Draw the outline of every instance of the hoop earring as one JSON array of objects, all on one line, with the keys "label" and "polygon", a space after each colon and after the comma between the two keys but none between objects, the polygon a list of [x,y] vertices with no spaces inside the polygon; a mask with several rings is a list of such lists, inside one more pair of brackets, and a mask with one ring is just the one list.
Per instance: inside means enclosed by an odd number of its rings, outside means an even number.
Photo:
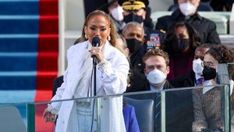
[{"label": "hoop earring", "polygon": [[110,41],[111,39],[110,35],[109,37],[108,35],[107,40]]}]

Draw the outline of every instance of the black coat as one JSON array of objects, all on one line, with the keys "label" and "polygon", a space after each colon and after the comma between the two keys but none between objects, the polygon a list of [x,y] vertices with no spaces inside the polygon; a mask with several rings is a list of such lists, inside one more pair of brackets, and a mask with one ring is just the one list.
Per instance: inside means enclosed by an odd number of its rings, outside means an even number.
[{"label": "black coat", "polygon": [[178,9],[171,14],[172,15],[165,16],[158,18],[156,26],[156,29],[161,30],[168,31],[168,30],[171,26],[177,22],[181,21],[185,21],[189,23],[192,27],[198,31],[202,43],[219,44],[221,43],[219,36],[216,30],[216,24],[212,21],[199,15],[200,14],[196,13],[188,18],[183,15],[179,9]]},{"label": "black coat", "polygon": [[146,78],[144,72],[144,65],[142,61],[142,59],[145,53],[146,52],[145,47],[142,46],[137,52],[133,53],[130,57],[130,65],[129,82],[127,87],[127,91],[125,92],[133,92],[140,91],[144,91],[147,86],[147,83]]},{"label": "black coat", "polygon": [[177,77],[177,78],[169,82],[173,85],[173,86],[177,88],[188,87],[194,87],[195,85],[195,73],[192,71],[190,72],[186,75]]}]

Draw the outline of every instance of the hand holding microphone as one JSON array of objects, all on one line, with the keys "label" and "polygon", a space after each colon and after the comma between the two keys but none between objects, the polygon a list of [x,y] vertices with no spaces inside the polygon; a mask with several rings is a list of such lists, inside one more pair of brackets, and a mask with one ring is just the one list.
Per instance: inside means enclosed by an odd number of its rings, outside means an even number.
[{"label": "hand holding microphone", "polygon": [[104,59],[104,57],[100,47],[99,48],[100,44],[100,40],[99,37],[95,36],[92,40],[92,46],[93,46],[90,50],[91,55],[92,57],[97,63],[103,61]]}]

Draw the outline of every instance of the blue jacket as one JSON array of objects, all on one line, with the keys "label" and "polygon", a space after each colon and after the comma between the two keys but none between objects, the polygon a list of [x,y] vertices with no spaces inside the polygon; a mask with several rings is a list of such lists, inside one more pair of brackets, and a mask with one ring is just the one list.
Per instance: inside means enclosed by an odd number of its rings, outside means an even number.
[{"label": "blue jacket", "polygon": [[124,122],[125,122],[126,132],[140,132],[139,126],[137,120],[134,107],[128,104],[124,103],[123,108]]}]

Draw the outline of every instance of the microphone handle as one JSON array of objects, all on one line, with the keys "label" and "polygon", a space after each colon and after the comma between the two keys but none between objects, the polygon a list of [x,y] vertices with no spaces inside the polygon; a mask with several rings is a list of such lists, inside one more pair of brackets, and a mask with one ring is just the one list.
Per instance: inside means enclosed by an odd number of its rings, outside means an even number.
[{"label": "microphone handle", "polygon": [[96,65],[98,64],[98,60],[96,56],[94,55],[92,55],[93,60],[93,64]]},{"label": "microphone handle", "polygon": [[[93,64],[97,65],[96,64],[98,63],[98,59],[97,58],[95,55],[90,56],[93,58]],[[99,47],[99,43],[96,43],[95,46],[92,47]]]}]

